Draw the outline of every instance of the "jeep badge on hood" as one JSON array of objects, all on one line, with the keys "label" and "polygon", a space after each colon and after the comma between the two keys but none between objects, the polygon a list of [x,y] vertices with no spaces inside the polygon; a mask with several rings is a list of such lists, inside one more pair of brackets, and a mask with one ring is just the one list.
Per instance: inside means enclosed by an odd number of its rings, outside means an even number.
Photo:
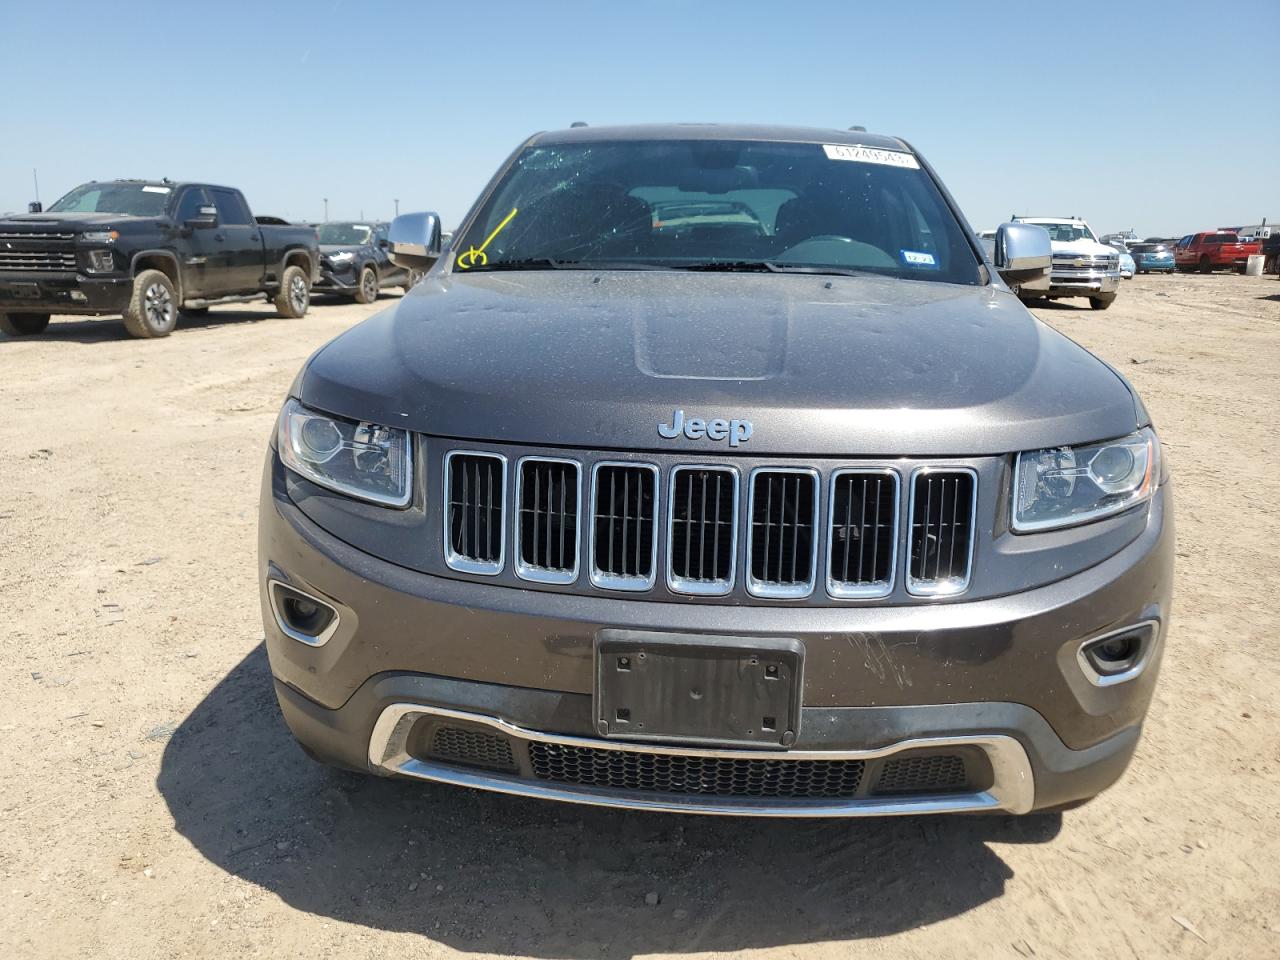
[{"label": "jeep badge on hood", "polygon": [[658,432],[664,439],[675,439],[682,433],[690,439],[694,440],[706,438],[715,441],[728,440],[731,448],[748,441],[752,434],[752,422],[743,420],[714,419],[707,421],[696,418],[685,419],[683,410],[678,409],[673,412],[672,423],[658,423]]}]

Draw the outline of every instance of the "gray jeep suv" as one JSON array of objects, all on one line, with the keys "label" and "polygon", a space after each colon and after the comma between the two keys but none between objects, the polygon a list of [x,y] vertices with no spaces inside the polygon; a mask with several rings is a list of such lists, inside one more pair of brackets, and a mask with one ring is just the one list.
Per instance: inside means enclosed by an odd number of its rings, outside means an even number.
[{"label": "gray jeep suv", "polygon": [[544,798],[649,810],[787,816],[1046,810],[1078,804],[1115,782],[1132,756],[1153,690],[1170,612],[1173,528],[1168,478],[1147,410],[1121,374],[1027,313],[1009,285],[1045,278],[1051,248],[1041,227],[1004,224],[988,256],[928,164],[903,140],[854,132],[699,124],[539,133],[518,148],[487,187],[444,252],[434,214],[404,215],[390,229],[397,263],[430,272],[408,296],[319,349],[294,381],[266,462],[260,520],[260,576],[268,652],[285,721],[311,756],[346,768]]}]

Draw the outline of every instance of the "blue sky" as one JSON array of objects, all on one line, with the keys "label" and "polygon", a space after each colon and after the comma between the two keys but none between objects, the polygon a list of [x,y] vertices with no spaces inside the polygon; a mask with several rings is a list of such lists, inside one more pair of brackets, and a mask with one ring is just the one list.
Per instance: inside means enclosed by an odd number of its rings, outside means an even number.
[{"label": "blue sky", "polygon": [[581,120],[597,124],[675,120],[775,122],[841,128],[856,124],[909,139],[935,166],[976,228],[993,226],[1013,212],[1085,216],[1100,232],[1136,227],[1140,234],[1173,233],[1280,218],[1280,0],[1211,4],[1170,1],[1122,4],[916,3],[655,3],[357,2],[353,0],[126,4],[0,1],[0,39],[6,88],[0,131],[0,210],[26,210],[35,166],[46,204],[81,181],[126,176],[208,180],[240,186],[257,212],[318,220],[328,196],[331,218],[390,216],[394,209],[437,209],[452,227],[508,152],[531,133]]}]

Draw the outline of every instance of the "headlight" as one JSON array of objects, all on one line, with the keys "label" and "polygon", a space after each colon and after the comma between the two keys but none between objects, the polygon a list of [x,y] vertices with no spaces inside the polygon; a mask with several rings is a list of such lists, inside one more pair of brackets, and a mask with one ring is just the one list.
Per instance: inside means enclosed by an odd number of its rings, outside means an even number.
[{"label": "headlight", "polygon": [[356,498],[394,507],[406,507],[412,498],[412,469],[410,436],[406,431],[365,422],[356,422],[332,417],[307,409],[291,398],[285,405],[278,422],[277,445],[282,460],[287,467],[319,485]]},{"label": "headlight", "polygon": [[115,268],[113,253],[111,249],[96,249],[89,251],[89,272],[100,273],[114,272]]},{"label": "headlight", "polygon": [[1017,459],[1013,496],[1013,529],[1019,533],[1071,526],[1119,513],[1151,498],[1159,482],[1159,441],[1149,427],[1131,436],[1108,442],[1020,453]]},{"label": "headlight", "polygon": [[117,230],[109,230],[105,231],[88,231],[81,234],[82,240],[86,242],[99,243],[110,243],[117,239],[119,235]]},{"label": "headlight", "polygon": [[351,252],[336,252],[326,255],[328,260],[333,263],[344,263],[353,259],[355,255]]}]

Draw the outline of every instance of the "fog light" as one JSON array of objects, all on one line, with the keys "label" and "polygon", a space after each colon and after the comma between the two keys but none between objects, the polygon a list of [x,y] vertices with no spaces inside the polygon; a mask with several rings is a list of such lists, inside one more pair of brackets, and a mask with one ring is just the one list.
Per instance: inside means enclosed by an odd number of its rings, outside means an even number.
[{"label": "fog light", "polygon": [[90,272],[103,273],[113,272],[115,268],[113,254],[111,250],[90,250],[89,254]]},{"label": "fog light", "polygon": [[1079,649],[1079,663],[1086,675],[1095,685],[1104,686],[1127,681],[1137,676],[1142,672],[1158,633],[1158,622],[1148,621],[1129,628],[1087,641]]},{"label": "fog light", "polygon": [[70,300],[77,302],[87,302],[88,299],[86,294],[79,290],[72,290],[70,293]]},{"label": "fog light", "polygon": [[268,586],[270,603],[278,625],[285,635],[299,642],[312,646],[321,646],[329,640],[337,628],[340,619],[337,610],[326,602],[273,579]]}]

